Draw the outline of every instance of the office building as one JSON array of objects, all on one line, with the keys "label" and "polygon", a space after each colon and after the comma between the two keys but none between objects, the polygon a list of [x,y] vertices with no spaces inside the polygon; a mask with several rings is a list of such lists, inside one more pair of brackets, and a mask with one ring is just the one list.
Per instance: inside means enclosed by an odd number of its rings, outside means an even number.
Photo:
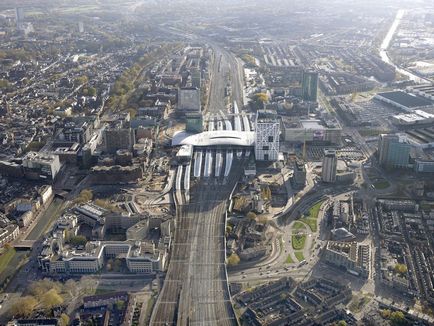
[{"label": "office building", "polygon": [[201,110],[200,91],[198,88],[192,87],[190,88],[182,88],[178,90],[178,105],[177,109],[180,114],[184,114],[187,112],[200,112]]},{"label": "office building", "polygon": [[255,124],[255,154],[256,160],[263,161],[276,161],[278,158],[279,148],[280,124],[277,118],[277,115],[275,111],[266,110],[262,110],[257,112]]},{"label": "office building", "polygon": [[318,83],[318,73],[313,71],[306,71],[303,73],[302,88],[302,96],[304,100],[316,102],[317,101]]},{"label": "office building", "polygon": [[120,149],[132,151],[135,143],[135,135],[133,129],[124,127],[116,126],[117,127],[105,128],[103,135],[103,139],[105,147],[106,152],[112,154],[116,153]]},{"label": "office building", "polygon": [[186,131],[189,132],[198,133],[203,131],[203,117],[201,112],[187,112],[186,115]]},{"label": "office building", "polygon": [[47,154],[45,153],[29,152],[23,159],[22,165],[24,169],[24,173],[27,178],[36,180],[41,179],[53,181],[57,175],[61,168],[60,160],[58,155]]},{"label": "office building", "polygon": [[405,135],[391,134],[381,134],[379,137],[378,148],[379,164],[387,168],[407,168],[409,164],[409,160],[411,147]]},{"label": "office building", "polygon": [[79,33],[81,34],[84,33],[84,23],[81,21],[79,21],[78,24]]},{"label": "office building", "polygon": [[24,18],[24,8],[18,7],[15,10],[16,21],[16,25],[17,29],[21,29],[23,28]]},{"label": "office building", "polygon": [[325,119],[301,119],[298,117],[282,117],[281,120],[283,140],[287,142],[302,144],[305,142],[315,144],[340,144],[341,140],[342,129],[339,123],[333,119],[323,120]]},{"label": "office building", "polygon": [[292,183],[294,188],[299,189],[303,189],[306,184],[306,172],[305,163],[301,161],[295,161],[295,162],[293,166],[293,172]]},{"label": "office building", "polygon": [[336,151],[332,150],[327,150],[325,154],[323,161],[322,172],[322,181],[328,183],[334,183],[336,180],[337,166],[337,162]]}]

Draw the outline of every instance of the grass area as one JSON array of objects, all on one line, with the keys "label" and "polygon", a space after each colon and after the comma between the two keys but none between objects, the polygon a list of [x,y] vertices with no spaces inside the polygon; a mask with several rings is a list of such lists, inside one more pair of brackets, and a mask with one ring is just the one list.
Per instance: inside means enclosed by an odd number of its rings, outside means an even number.
[{"label": "grass area", "polygon": [[358,296],[354,298],[353,299],[351,303],[350,302],[349,309],[352,311],[350,312],[356,313],[360,312],[364,306],[368,304],[371,300],[371,298],[367,296],[363,296],[359,297]]},{"label": "grass area", "polygon": [[317,219],[313,218],[303,218],[299,220],[308,225],[312,232],[316,232],[317,230]]},{"label": "grass area", "polygon": [[294,253],[296,257],[299,262],[303,261],[305,259],[302,251],[297,251]]},{"label": "grass area", "polygon": [[0,273],[2,273],[6,268],[16,253],[16,250],[13,248],[8,248],[10,249],[6,249],[4,253],[0,256]]},{"label": "grass area", "polygon": [[293,259],[292,259],[291,255],[288,254],[288,255],[285,261],[286,264],[290,264],[294,263]]},{"label": "grass area", "polygon": [[[0,285],[4,283],[7,279],[11,279],[27,261],[28,253],[29,255],[30,251],[16,251],[7,264],[2,266],[0,274]],[[3,255],[2,257],[1,255],[0,260],[3,260]],[[11,250],[15,251],[14,249]]]},{"label": "grass area", "polygon": [[305,225],[301,222],[297,221],[295,221],[292,227],[294,229],[292,230],[298,231],[302,229],[305,229]]},{"label": "grass area", "polygon": [[294,250],[300,250],[304,248],[306,239],[306,235],[302,234],[297,234],[299,235],[293,235],[292,238],[291,243],[292,241],[292,246]]},{"label": "grass area", "polygon": [[319,201],[321,202],[318,202],[309,209],[309,217],[312,218],[317,219],[319,214],[320,208],[323,202],[324,201]]},{"label": "grass area", "polygon": [[[323,203],[323,201],[320,201],[316,203],[309,209],[308,213],[303,216],[299,221],[304,223],[308,225],[312,232],[316,232],[317,230],[317,220],[321,206]],[[294,224],[294,228],[297,230],[295,226],[296,221]]]},{"label": "grass area", "polygon": [[390,185],[390,183],[386,180],[382,180],[384,181],[380,181],[376,182],[373,184],[375,188],[380,190],[388,188]]}]

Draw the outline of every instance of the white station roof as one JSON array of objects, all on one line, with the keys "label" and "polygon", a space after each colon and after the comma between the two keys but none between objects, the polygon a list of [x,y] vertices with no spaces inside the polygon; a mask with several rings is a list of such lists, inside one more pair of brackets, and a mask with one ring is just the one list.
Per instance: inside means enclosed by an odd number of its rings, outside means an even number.
[{"label": "white station roof", "polygon": [[184,132],[179,132],[173,136],[172,142],[172,146],[186,145],[201,146],[215,146],[222,145],[239,146],[243,146],[247,147],[254,146],[255,138],[255,132],[247,131],[223,130],[216,130],[214,131],[207,131],[197,134],[191,134]]}]

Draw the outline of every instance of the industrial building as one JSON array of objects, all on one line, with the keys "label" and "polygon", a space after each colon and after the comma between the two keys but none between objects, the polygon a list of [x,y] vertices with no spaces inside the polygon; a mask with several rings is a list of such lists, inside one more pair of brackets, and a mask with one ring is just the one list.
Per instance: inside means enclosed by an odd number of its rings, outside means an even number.
[{"label": "industrial building", "polygon": [[412,112],[417,109],[433,106],[433,102],[422,97],[417,96],[413,94],[400,91],[392,91],[390,92],[386,92],[378,93],[374,98],[380,101],[398,108],[407,112]]},{"label": "industrial building", "polygon": [[434,101],[434,86],[431,84],[424,84],[420,85],[408,86],[407,91],[411,92],[427,99]]}]

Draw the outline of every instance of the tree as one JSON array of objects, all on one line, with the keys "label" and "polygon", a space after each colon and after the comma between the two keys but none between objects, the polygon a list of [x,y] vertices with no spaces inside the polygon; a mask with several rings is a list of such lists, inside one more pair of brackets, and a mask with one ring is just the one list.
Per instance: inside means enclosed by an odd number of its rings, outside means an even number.
[{"label": "tree", "polygon": [[254,99],[255,101],[264,103],[268,102],[268,95],[265,93],[258,93],[254,94]]},{"label": "tree", "polygon": [[47,310],[60,305],[63,304],[64,300],[55,289],[52,289],[42,295],[41,300],[41,305]]},{"label": "tree", "polygon": [[91,96],[96,96],[97,92],[96,88],[92,87],[89,87],[88,90],[88,95]]},{"label": "tree", "polygon": [[21,316],[26,317],[30,316],[33,311],[36,307],[38,303],[38,301],[32,296],[25,296],[16,301],[11,307],[10,310],[10,314],[14,316]]},{"label": "tree", "polygon": [[109,201],[101,199],[96,199],[94,202],[95,204],[112,212],[120,212],[120,209],[116,206],[110,203]]},{"label": "tree", "polygon": [[406,320],[403,312],[399,311],[395,311],[391,313],[390,317],[390,321],[392,325],[393,326],[397,326],[406,325],[408,324],[407,320]]},{"label": "tree", "polygon": [[61,284],[57,282],[52,281],[48,279],[45,279],[31,283],[29,287],[29,292],[34,296],[41,300],[44,294],[51,290],[53,290],[58,293],[60,293],[62,288]]},{"label": "tree", "polygon": [[400,274],[402,275],[407,273],[407,266],[404,264],[396,264],[394,267],[395,272]]},{"label": "tree", "polygon": [[84,236],[79,235],[77,236],[71,236],[68,242],[74,246],[85,246],[87,242],[87,238]]},{"label": "tree", "polygon": [[0,79],[0,89],[3,88],[7,88],[11,85],[10,84],[7,80],[3,79]]},{"label": "tree", "polygon": [[267,104],[268,100],[268,95],[265,93],[255,93],[252,98],[251,105],[254,110],[260,110],[264,108],[266,102]]},{"label": "tree", "polygon": [[88,82],[88,77],[86,76],[79,76],[81,77],[77,77],[74,81],[74,86],[76,87],[80,85],[87,84]]},{"label": "tree", "polygon": [[254,212],[251,211],[247,213],[246,216],[246,217],[251,219],[254,220],[255,220],[257,216],[256,215]]},{"label": "tree", "polygon": [[68,279],[65,283],[64,286],[65,292],[67,292],[71,298],[72,298],[76,297],[79,293],[78,292],[78,286],[76,282],[72,279]]},{"label": "tree", "polygon": [[113,271],[118,272],[120,271],[122,263],[120,259],[115,259],[113,263]]},{"label": "tree", "polygon": [[108,271],[112,271],[113,269],[113,263],[114,263],[113,259],[109,259],[106,264],[106,268]]},{"label": "tree", "polygon": [[122,310],[124,308],[125,304],[126,303],[122,300],[118,300],[115,304],[115,305],[117,309],[118,310]]},{"label": "tree", "polygon": [[383,309],[382,311],[381,309],[380,315],[383,317],[381,318],[388,319],[389,319],[391,315],[391,310],[387,309]]},{"label": "tree", "polygon": [[238,264],[239,264],[240,260],[239,256],[235,253],[232,253],[227,260],[227,264],[230,266],[234,266]]},{"label": "tree", "polygon": [[92,200],[93,196],[93,195],[92,191],[88,189],[85,189],[81,191],[79,195],[75,198],[74,202],[77,204],[84,203],[89,201]]},{"label": "tree", "polygon": [[133,119],[136,117],[137,111],[137,110],[133,108],[130,108],[127,110],[130,114],[130,118]]},{"label": "tree", "polygon": [[69,316],[64,313],[62,313],[59,320],[60,324],[60,326],[68,326],[70,321],[70,320]]},{"label": "tree", "polygon": [[89,295],[94,294],[96,289],[96,285],[97,285],[93,279],[88,276],[82,276],[80,280],[80,284],[82,291],[83,294],[85,294]]}]

